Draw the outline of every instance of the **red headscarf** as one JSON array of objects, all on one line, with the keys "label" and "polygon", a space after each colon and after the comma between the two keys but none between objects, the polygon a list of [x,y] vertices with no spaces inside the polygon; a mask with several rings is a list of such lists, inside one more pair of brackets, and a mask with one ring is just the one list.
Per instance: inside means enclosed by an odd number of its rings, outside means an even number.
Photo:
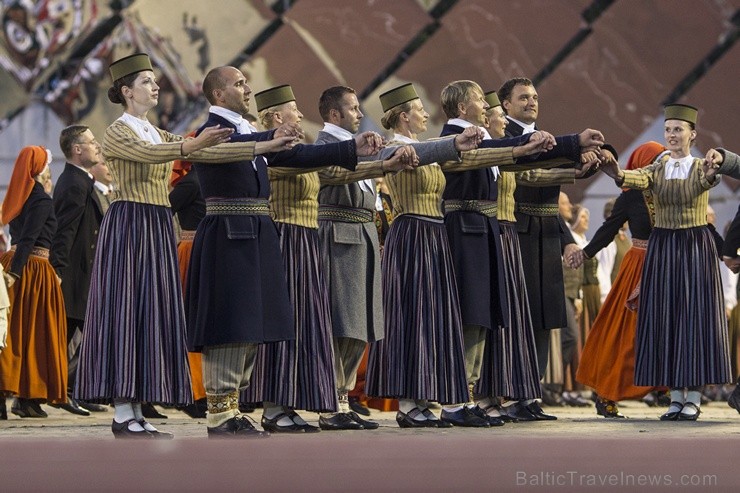
[{"label": "red headscarf", "polygon": [[628,170],[638,169],[646,166],[652,163],[658,156],[658,155],[666,150],[664,146],[654,141],[649,141],[637,147],[630,156],[626,168]]},{"label": "red headscarf", "polygon": [[[190,172],[192,165],[190,161],[175,160],[173,164],[173,168],[172,173],[170,179],[170,186],[174,187],[178,182]],[[195,137],[195,130],[186,135],[186,138],[191,137]]]},{"label": "red headscarf", "polygon": [[35,184],[34,178],[44,170],[47,164],[48,153],[44,147],[36,146],[27,146],[22,149],[17,157],[2,208],[2,222],[6,224],[19,215]]}]

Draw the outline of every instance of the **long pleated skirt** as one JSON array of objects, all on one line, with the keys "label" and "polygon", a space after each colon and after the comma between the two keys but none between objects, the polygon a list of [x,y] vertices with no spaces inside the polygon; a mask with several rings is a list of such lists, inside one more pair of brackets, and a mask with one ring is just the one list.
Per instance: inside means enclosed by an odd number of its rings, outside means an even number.
[{"label": "long pleated skirt", "polygon": [[319,243],[318,230],[285,223],[276,223],[280,233],[280,241],[288,282],[289,293],[294,312],[295,340],[266,343],[264,349],[264,369],[263,400],[298,409],[320,412],[337,411],[337,405],[331,321],[328,290],[325,280]]},{"label": "long pleated skirt", "polygon": [[582,352],[576,380],[594,389],[599,396],[615,401],[626,399],[639,399],[656,387],[635,385],[635,336],[637,321],[637,313],[626,308],[626,301],[641,280],[646,249],[633,246],[625,255],[617,276],[592,326]]},{"label": "long pleated skirt", "polygon": [[707,226],[676,230],[655,228],[650,237],[641,282],[636,341],[635,385],[648,386],[684,387],[727,383],[731,381],[727,324],[724,307],[717,252],[713,238]]},{"label": "long pleated skirt", "polygon": [[512,223],[499,221],[503,251],[503,262],[507,293],[510,304],[508,327],[487,331],[486,342],[481,375],[475,390],[477,394],[487,397],[502,396],[517,400],[532,399],[541,397],[536,349],[522,262],[516,225]]},{"label": "long pleated skirt", "polygon": [[[206,397],[203,381],[202,368],[202,360],[201,353],[197,352],[189,352],[188,357],[192,386],[193,400],[199,400]],[[177,247],[177,254],[179,266],[180,279],[184,295],[186,291],[187,281],[187,273],[193,246],[192,235],[190,238],[181,240]]]},{"label": "long pleated skirt", "polygon": [[370,346],[366,394],[379,397],[432,400],[444,404],[466,402],[468,398],[464,358],[461,316],[453,264],[445,227],[442,222],[402,214],[392,222],[385,244],[382,266],[382,293],[384,313],[385,338]]},{"label": "long pleated skirt", "polygon": [[85,400],[108,401],[115,398],[178,405],[191,404],[192,396],[186,344],[186,326],[171,211],[166,207],[122,201],[112,203],[102,222],[94,261],[74,396]]},{"label": "long pleated skirt", "polygon": [[[54,270],[46,258],[31,254],[19,278],[8,291],[10,303],[10,313],[8,321],[7,345],[0,353],[0,390],[23,398],[38,399],[53,403],[66,403],[68,367],[66,331],[66,314],[62,292]],[[0,259],[4,269],[9,270],[15,251],[7,251]]]}]

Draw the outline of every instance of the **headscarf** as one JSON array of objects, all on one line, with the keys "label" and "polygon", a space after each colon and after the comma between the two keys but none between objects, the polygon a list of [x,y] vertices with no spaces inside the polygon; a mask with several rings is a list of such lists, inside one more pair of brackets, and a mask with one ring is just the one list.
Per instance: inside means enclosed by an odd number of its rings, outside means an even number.
[{"label": "headscarf", "polygon": [[44,170],[51,160],[51,155],[44,147],[36,146],[27,146],[21,150],[16,160],[6,195],[3,202],[2,213],[2,222],[6,224],[19,215],[35,184],[34,178]]},{"label": "headscarf", "polygon": [[660,154],[666,150],[665,146],[654,141],[649,141],[637,147],[632,153],[629,158],[626,168],[628,170],[640,169],[652,163]]}]

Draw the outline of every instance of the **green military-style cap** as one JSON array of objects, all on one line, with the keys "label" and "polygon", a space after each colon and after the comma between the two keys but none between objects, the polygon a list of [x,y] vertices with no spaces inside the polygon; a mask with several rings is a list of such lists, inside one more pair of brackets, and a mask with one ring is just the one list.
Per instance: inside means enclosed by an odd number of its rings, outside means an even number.
[{"label": "green military-style cap", "polygon": [[501,106],[501,103],[497,94],[496,91],[490,91],[484,94],[484,96],[486,101],[492,109],[493,108],[497,106]]},{"label": "green military-style cap", "polygon": [[383,112],[386,112],[394,107],[419,98],[419,97],[412,83],[408,83],[394,89],[387,91],[379,96]]},{"label": "green military-style cap", "polygon": [[295,101],[296,99],[292,90],[291,86],[286,84],[278,86],[256,93],[254,97],[258,112],[268,108],[280,105],[291,101]]},{"label": "green military-style cap", "polygon": [[144,53],[138,53],[122,58],[112,63],[109,68],[113,82],[128,75],[148,70],[153,70],[149,56]]},{"label": "green military-style cap", "polygon": [[664,120],[675,119],[685,121],[697,125],[698,109],[692,106],[683,104],[671,104],[664,107]]}]

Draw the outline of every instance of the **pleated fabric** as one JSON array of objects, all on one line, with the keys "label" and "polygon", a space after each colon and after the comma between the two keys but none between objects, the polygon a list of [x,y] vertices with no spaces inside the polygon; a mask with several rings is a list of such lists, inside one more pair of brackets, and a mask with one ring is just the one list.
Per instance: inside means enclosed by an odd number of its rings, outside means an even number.
[{"label": "pleated fabric", "polygon": [[636,357],[635,384],[645,386],[685,387],[727,383],[731,382],[727,324],[724,307],[717,252],[713,237],[706,226],[684,229],[672,229],[654,228],[649,240],[641,281],[636,340]]},{"label": "pleated fabric", "polygon": [[191,382],[187,357],[185,316],[171,213],[168,207],[121,201],[112,204],[101,225],[93,268],[75,390],[75,398],[96,401],[107,401],[116,398],[176,405],[186,405],[192,402]]},{"label": "pleated fabric", "polygon": [[[8,322],[7,345],[0,353],[0,391],[9,392],[22,398],[37,399],[52,403],[66,403],[68,370],[66,333],[67,328],[65,307],[62,292],[54,270],[47,259],[31,254],[19,278],[8,291],[10,303],[10,314]],[[8,272],[15,251],[7,251],[0,259],[4,269]]]},{"label": "pleated fabric", "polygon": [[317,229],[277,222],[285,268],[287,275],[289,293],[294,312],[295,340],[266,343],[264,349],[264,369],[263,400],[297,409],[320,412],[337,411],[337,404],[330,306],[327,286],[325,280]]},{"label": "pleated fabric", "polygon": [[[192,386],[193,400],[199,400],[206,397],[203,381],[201,352],[188,352],[188,357]],[[180,241],[177,246],[177,255],[179,267],[180,279],[182,287],[183,296],[185,295],[187,283],[187,277],[188,269],[192,252],[193,240],[189,239]]]},{"label": "pleated fabric", "polygon": [[385,338],[370,346],[366,394],[379,397],[433,400],[443,404],[466,402],[468,397],[465,369],[461,317],[453,264],[445,227],[442,221],[430,220],[402,214],[392,222],[385,244],[382,271]]},{"label": "pleated fabric", "polygon": [[581,355],[580,363],[576,377],[577,381],[594,389],[598,395],[606,399],[616,401],[624,399],[638,399],[657,388],[650,386],[638,386],[634,385],[635,375],[635,337],[637,321],[637,313],[626,308],[626,301],[641,280],[646,249],[632,246],[626,254],[613,284],[592,326]]},{"label": "pleated fabric", "polygon": [[503,262],[507,293],[510,304],[507,328],[488,331],[481,374],[475,390],[476,394],[486,397],[503,396],[514,400],[533,399],[541,397],[536,348],[532,324],[516,225],[510,222],[499,221],[503,251]]}]

